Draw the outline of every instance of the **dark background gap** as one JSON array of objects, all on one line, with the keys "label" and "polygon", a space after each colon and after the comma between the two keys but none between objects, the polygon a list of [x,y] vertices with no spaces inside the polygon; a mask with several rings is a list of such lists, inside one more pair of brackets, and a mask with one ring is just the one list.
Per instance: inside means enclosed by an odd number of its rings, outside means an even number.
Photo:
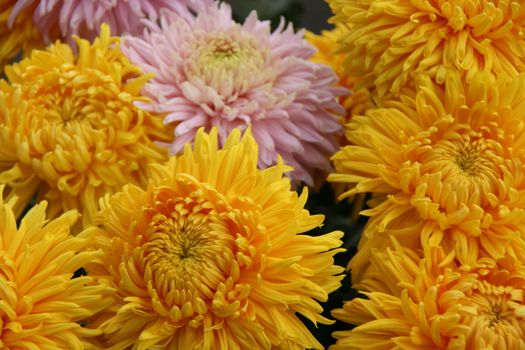
[{"label": "dark background gap", "polygon": [[286,20],[292,22],[296,29],[303,27],[313,32],[318,33],[323,29],[330,29],[331,25],[326,22],[332,15],[331,11],[327,3],[323,0],[227,0],[226,2],[232,5],[236,19],[241,22],[248,15],[251,10],[256,10],[260,19],[271,19],[274,27],[279,23],[280,16],[284,16]]}]

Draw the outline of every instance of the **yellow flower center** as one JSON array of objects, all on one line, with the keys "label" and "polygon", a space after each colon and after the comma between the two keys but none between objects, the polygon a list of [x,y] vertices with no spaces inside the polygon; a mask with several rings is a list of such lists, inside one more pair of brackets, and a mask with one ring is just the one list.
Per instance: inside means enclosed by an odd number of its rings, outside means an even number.
[{"label": "yellow flower center", "polygon": [[250,286],[239,281],[241,270],[253,264],[257,249],[244,237],[247,227],[238,222],[237,213],[231,211],[217,193],[211,189],[205,189],[189,180],[180,178],[178,183],[180,187],[176,190],[162,188],[156,195],[155,205],[144,210],[143,216],[138,220],[136,226],[145,241],[138,249],[140,256],[137,265],[144,269],[148,290],[156,312],[177,322],[188,317],[192,319],[199,325],[211,305],[216,315],[226,315],[239,314],[249,294]]},{"label": "yellow flower center", "polygon": [[[115,162],[113,148],[119,146],[119,129],[137,123],[141,118],[138,111],[132,106],[133,101],[129,95],[121,91],[112,78],[99,71],[93,69],[88,74],[79,72],[72,66],[64,65],[48,72],[42,72],[30,85],[22,87],[21,93],[24,100],[29,102],[23,119],[18,123],[31,130],[31,136],[24,141],[28,145],[19,148],[21,161],[32,167],[34,173],[54,188],[76,195],[88,184],[86,171],[94,163],[104,163],[108,166]],[[129,170],[138,169],[138,164],[131,159],[128,164],[123,166]],[[98,181],[96,172],[90,175],[94,182]]]},{"label": "yellow flower center", "polygon": [[28,94],[33,98],[34,104],[34,108],[43,113],[48,121],[60,124],[74,119],[90,111],[95,111],[97,105],[101,107],[100,103],[108,98],[105,89],[101,89],[96,86],[89,89],[94,80],[98,80],[102,86],[104,79],[99,75],[98,79],[94,73],[89,76],[76,70],[64,67],[62,71],[57,70],[48,73],[36,81],[29,89]]},{"label": "yellow flower center", "polygon": [[[440,203],[440,207],[446,212],[452,212],[459,209],[461,203],[472,205],[478,205],[485,208],[490,206],[490,194],[496,194],[500,191],[498,182],[509,169],[509,165],[506,161],[505,150],[498,139],[497,130],[488,129],[481,132],[473,130],[468,126],[456,124],[449,128],[440,132],[422,142],[422,146],[417,150],[420,154],[419,160],[423,176],[419,184],[423,182],[428,184],[426,188],[426,194],[432,198],[433,202]],[[453,198],[449,195],[454,192]]]},{"label": "yellow flower center", "polygon": [[177,265],[188,260],[198,261],[206,252],[206,246],[211,240],[210,229],[207,222],[201,223],[197,222],[205,219],[205,216],[200,216],[198,221],[194,218],[188,218],[180,227],[173,219],[164,217],[163,215],[159,215],[153,218],[159,221],[155,235],[153,235],[150,243],[152,246],[151,252],[155,259],[163,255],[170,264]]},{"label": "yellow flower center", "polygon": [[504,294],[496,292],[494,293],[484,294],[480,294],[473,297],[479,304],[480,317],[486,317],[489,322],[489,326],[497,326],[497,324],[503,325],[506,324],[510,324],[510,320],[515,317],[516,308],[516,304],[511,302],[511,291],[502,292]]},{"label": "yellow flower center", "polygon": [[58,85],[52,84],[42,86],[41,93],[47,98],[37,101],[41,104],[39,108],[43,108],[47,112],[49,119],[58,122],[67,122],[76,118],[82,115],[82,110],[85,106],[90,104],[88,95],[76,93],[78,87],[73,80],[74,77],[77,80],[89,81],[88,77],[74,70],[62,75],[58,78],[64,83]]},{"label": "yellow flower center", "polygon": [[[152,218],[150,224],[153,232],[147,236],[148,242],[144,244],[143,248],[145,263],[152,272],[154,284],[158,293],[165,296],[171,295],[174,290],[185,291],[187,295],[192,297],[190,301],[195,303],[198,298],[202,301],[210,298],[210,287],[213,291],[219,283],[224,282],[229,272],[230,265],[233,258],[233,238],[229,233],[220,215],[212,210],[203,208],[197,203],[179,203],[179,209],[183,208],[182,212],[173,211],[169,217],[159,213]],[[182,307],[187,300],[170,303],[167,297],[167,306],[177,305]],[[187,276],[201,276],[200,278],[194,279],[187,278]]]},{"label": "yellow flower center", "polygon": [[472,319],[467,320],[471,327],[471,331],[475,331],[482,339],[476,341],[483,342],[483,346],[491,345],[497,348],[506,343],[509,349],[518,348],[513,346],[507,341],[522,339],[525,328],[525,295],[523,290],[507,286],[492,285],[486,281],[479,281],[475,287],[471,290],[470,300],[473,306],[478,310],[478,314]]},{"label": "yellow flower center", "polygon": [[475,142],[470,144],[459,144],[454,157],[455,162],[462,171],[467,174],[473,176],[477,175],[481,170],[480,158],[482,157],[482,147],[477,147],[483,144],[483,142]]}]

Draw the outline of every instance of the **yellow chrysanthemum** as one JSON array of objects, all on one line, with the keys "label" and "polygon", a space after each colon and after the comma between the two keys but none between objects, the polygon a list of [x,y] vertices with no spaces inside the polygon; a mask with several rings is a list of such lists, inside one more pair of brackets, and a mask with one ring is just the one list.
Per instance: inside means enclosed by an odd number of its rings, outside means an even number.
[{"label": "yellow chrysanthemum", "polygon": [[105,193],[113,193],[129,182],[138,183],[145,181],[144,173],[148,163],[166,159],[165,152],[154,144],[154,140],[165,140],[161,119],[143,111],[135,106],[135,102],[144,100],[138,92],[148,77],[140,75],[140,69],[130,64],[119,49],[119,39],[110,37],[108,26],[104,26],[100,37],[92,44],[82,39],[77,39],[79,53],[76,57],[69,46],[58,42],[44,51],[33,51],[30,57],[17,64],[5,68],[10,83],[0,81],[0,183],[8,184],[9,196],[17,195],[21,200],[15,211],[17,214],[36,192],[38,199],[49,200],[48,214],[52,217],[65,210],[76,208],[82,212],[84,224],[89,222],[92,214],[96,212],[98,199]]},{"label": "yellow chrysanthemum", "polygon": [[28,51],[39,44],[43,45],[41,37],[33,24],[32,15],[33,13],[30,7],[21,12],[13,23],[9,26],[9,18],[17,1],[15,0],[2,0],[0,3],[0,77],[2,74],[4,65],[8,64],[21,50]]},{"label": "yellow chrysanthemum", "polygon": [[340,97],[340,103],[343,105],[347,112],[344,123],[348,122],[353,115],[357,115],[364,114],[367,109],[375,107],[369,92],[366,88],[353,89],[358,78],[350,76],[346,72],[344,63],[345,55],[337,53],[338,43],[346,34],[345,27],[339,25],[331,30],[325,30],[321,32],[321,35],[317,35],[311,32],[305,32],[305,38],[318,49],[318,52],[311,57],[312,61],[330,66],[336,73],[340,79],[339,84],[340,85],[351,90],[350,94]]},{"label": "yellow chrysanthemum", "polygon": [[33,207],[25,216],[17,230],[16,219],[9,205],[2,200],[3,185],[0,188],[0,349],[61,349],[65,350],[90,348],[90,343],[86,339],[99,335],[101,331],[82,327],[89,323],[89,318],[112,303],[110,291],[106,286],[97,284],[92,277],[86,276],[72,278],[75,271],[88,262],[93,264],[100,259],[102,251],[86,251],[89,241],[84,234],[74,237],[70,235],[70,229],[79,216],[76,211],[68,211],[55,220],[49,221],[45,219],[46,203],[42,202]]},{"label": "yellow chrysanthemum", "polygon": [[373,253],[370,273],[360,286],[368,299],[357,298],[345,303],[343,309],[332,310],[334,318],[359,326],[351,330],[333,332],[338,341],[330,350],[373,349],[404,349],[408,350],[441,349],[453,350],[478,349],[518,350],[525,349],[525,276],[523,266],[515,267],[517,263],[511,259],[495,262],[487,257],[470,266],[460,265],[436,247],[432,254],[421,260],[416,253],[393,243],[396,249]]},{"label": "yellow chrysanthemum", "polygon": [[306,191],[300,196],[290,189],[290,180],[283,177],[283,172],[291,170],[279,160],[277,165],[263,170],[257,170],[258,148],[249,130],[240,141],[240,131],[235,129],[226,141],[223,149],[219,150],[216,128],[208,135],[201,129],[197,134],[193,151],[188,144],[181,156],[171,158],[166,165],[152,165],[150,185],[145,190],[133,185],[126,185],[120,193],[105,198],[99,220],[103,227],[96,233],[98,244],[106,253],[105,269],[87,267],[88,271],[115,288],[118,300],[105,316],[95,321],[106,334],[101,343],[116,349],[271,349],[323,348],[295,314],[301,314],[315,323],[331,324],[329,320],[320,315],[322,308],[318,302],[327,300],[328,294],[339,287],[343,268],[334,265],[333,256],[340,251],[342,232],[334,232],[316,237],[300,234],[322,225],[323,215],[311,215],[303,207],[307,198]]},{"label": "yellow chrysanthemum", "polygon": [[371,204],[375,207],[362,213],[371,217],[366,227],[357,253],[350,263],[355,281],[359,281],[368,262],[372,248],[383,249],[389,242],[384,238],[386,233],[394,234],[403,245],[416,249],[442,244],[447,249],[452,250],[461,262],[467,264],[475,262],[479,256],[488,256],[499,259],[508,254],[525,259],[525,104],[525,75],[511,80],[501,75],[497,81],[481,76],[469,83],[462,82],[457,74],[448,77],[445,90],[422,78],[417,96],[403,95],[400,101],[389,101],[386,108],[371,110],[364,116],[354,117],[348,125],[346,134],[352,145],[343,148],[333,156],[336,173],[329,176],[329,181],[349,183],[355,187],[342,196],[371,192],[375,197]]},{"label": "yellow chrysanthemum", "polygon": [[341,45],[341,51],[346,54],[345,62],[351,74],[358,76],[367,75],[363,84],[375,84],[379,97],[390,91],[397,95],[401,87],[412,81],[411,72],[427,72],[439,83],[444,83],[448,71],[453,70],[464,72],[468,81],[481,71],[514,76],[525,70],[525,1],[453,1],[431,0],[427,1],[389,0],[327,0],[335,14],[331,21],[348,27],[348,32]]}]

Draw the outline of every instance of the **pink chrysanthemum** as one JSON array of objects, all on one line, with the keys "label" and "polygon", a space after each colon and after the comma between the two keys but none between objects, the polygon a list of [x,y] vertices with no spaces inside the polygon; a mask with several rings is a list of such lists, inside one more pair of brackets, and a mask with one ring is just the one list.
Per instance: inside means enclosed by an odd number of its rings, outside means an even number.
[{"label": "pink chrysanthemum", "polygon": [[144,109],[168,114],[164,123],[175,123],[175,138],[170,147],[172,153],[179,153],[187,142],[192,142],[198,129],[202,127],[209,129],[213,126],[218,127],[222,142],[233,128],[245,129],[249,124],[260,149],[259,166],[265,168],[275,163],[277,154],[295,168],[291,178],[313,185],[313,170],[330,171],[330,164],[326,157],[336,150],[336,134],[340,131],[339,116],[344,110],[338,103],[336,97],[345,93],[346,89],[334,87],[338,78],[329,66],[307,61],[317,50],[304,40],[302,31],[295,33],[292,26],[284,27],[284,21],[272,34],[269,21],[259,21],[255,12],[251,13],[243,25],[233,22],[230,6],[223,4],[207,8],[196,16],[183,18],[173,13],[162,12],[159,24],[151,22],[143,38],[127,37],[123,39],[123,51],[134,64],[142,67],[144,71],[155,73],[155,77],[144,86],[143,93],[152,98],[153,102],[141,104]]},{"label": "pink chrysanthemum", "polygon": [[48,44],[58,38],[67,38],[69,43],[73,43],[71,36],[75,34],[92,41],[98,34],[102,23],[108,23],[113,34],[120,35],[124,33],[139,34],[145,29],[142,19],[147,18],[156,21],[160,9],[165,8],[181,14],[190,15],[188,9],[199,11],[213,3],[214,0],[19,0],[15,6],[9,18],[9,22],[13,23],[18,15],[25,9],[34,8],[34,22]]}]

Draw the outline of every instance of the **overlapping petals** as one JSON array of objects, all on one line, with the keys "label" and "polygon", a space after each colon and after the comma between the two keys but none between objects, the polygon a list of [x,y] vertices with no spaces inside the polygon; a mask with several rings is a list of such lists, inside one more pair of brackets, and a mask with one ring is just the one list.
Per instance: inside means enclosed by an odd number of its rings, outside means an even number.
[{"label": "overlapping petals", "polygon": [[345,53],[347,58],[345,63],[352,76],[367,76],[361,82],[364,86],[377,88],[377,96],[381,97],[391,92],[398,96],[401,88],[413,82],[413,72],[423,72],[430,75],[438,83],[444,83],[449,72],[463,72],[468,82],[481,72],[490,73],[497,76],[503,73],[513,77],[525,70],[525,38],[523,34],[525,27],[525,4],[521,1],[450,1],[432,0],[428,1],[390,0],[328,0],[335,15],[331,20],[347,27],[348,32],[341,44],[341,51]]},{"label": "overlapping petals", "polygon": [[201,129],[197,134],[194,147],[186,146],[183,155],[171,158],[167,164],[152,166],[151,181],[146,190],[129,184],[113,197],[106,197],[99,220],[103,227],[94,233],[98,246],[106,252],[104,268],[87,268],[90,273],[116,289],[117,302],[104,317],[96,321],[105,334],[101,341],[117,348],[125,348],[132,345],[138,349],[162,346],[175,349],[214,348],[221,349],[322,348],[296,314],[301,314],[315,323],[331,324],[330,320],[320,315],[322,308],[317,301],[327,301],[328,294],[339,287],[343,268],[333,265],[333,255],[340,251],[342,232],[334,232],[315,237],[302,234],[322,224],[324,217],[310,214],[303,208],[308,194],[299,195],[290,189],[290,180],[282,176],[289,169],[279,160],[277,165],[263,170],[257,169],[257,144],[249,132],[240,140],[240,131],[235,129],[226,140],[223,149],[218,149],[218,133],[214,128],[208,136]]},{"label": "overlapping petals", "polygon": [[344,114],[344,109],[337,103],[337,96],[344,93],[343,89],[334,86],[338,78],[329,67],[307,60],[315,51],[314,47],[304,41],[302,32],[294,33],[292,26],[284,27],[284,22],[272,33],[269,21],[259,21],[255,12],[250,14],[243,25],[234,23],[229,5],[211,6],[190,20],[171,13],[161,17],[160,24],[151,23],[144,39],[127,37],[123,41],[123,49],[131,61],[156,76],[144,86],[144,94],[153,99],[153,103],[140,105],[146,110],[166,113],[165,123],[175,125],[175,137],[170,147],[172,153],[178,154],[186,143],[193,141],[197,130],[202,126],[209,130],[213,126],[218,128],[220,140],[224,142],[228,134],[235,128],[246,129],[249,125],[259,145],[259,167],[264,168],[276,163],[278,153],[286,163],[294,167],[292,178],[313,185],[312,175],[315,170],[330,171],[328,156],[336,150],[337,135],[340,130],[339,117]]},{"label": "overlapping petals", "polygon": [[353,145],[346,146],[333,156],[337,173],[329,175],[329,180],[352,184],[353,188],[342,196],[368,192],[373,194],[372,209],[362,212],[370,217],[357,253],[350,263],[355,281],[359,281],[365,273],[371,251],[375,248],[383,249],[389,242],[384,238],[387,233],[395,235],[402,244],[413,249],[423,248],[426,252],[431,246],[440,245],[454,252],[456,257],[465,264],[474,263],[480,256],[489,256],[497,260],[509,255],[519,260],[524,258],[525,206],[524,196],[525,184],[524,170],[525,158],[525,110],[522,102],[525,91],[525,76],[510,80],[503,76],[496,80],[481,75],[470,84],[461,80],[459,75],[450,75],[444,90],[427,79],[422,79],[417,95],[404,95],[400,101],[392,101],[384,108],[369,111],[366,116],[354,117],[347,127],[347,137]]},{"label": "overlapping petals", "polygon": [[154,141],[165,141],[168,134],[164,129],[160,118],[143,111],[135,106],[135,101],[144,101],[139,92],[148,76],[142,76],[139,68],[131,64],[120,51],[118,38],[110,37],[108,27],[104,26],[100,37],[92,44],[82,39],[78,39],[79,55],[74,55],[69,45],[58,43],[51,46],[45,51],[34,50],[29,58],[5,69],[10,82],[0,81],[0,182],[7,185],[8,198],[15,196],[20,197],[15,211],[18,215],[35,194],[38,200],[45,199],[49,201],[48,214],[52,217],[65,210],[78,209],[83,215],[83,223],[88,223],[98,208],[98,198],[107,193],[115,192],[125,183],[142,183],[147,163],[165,160],[166,154]]},{"label": "overlapping petals", "polygon": [[522,263],[507,257],[500,261],[484,258],[471,265],[462,265],[444,253],[440,247],[433,247],[429,255],[422,260],[417,253],[394,242],[394,248],[382,252],[376,251],[371,257],[372,265],[367,278],[358,285],[368,299],[357,298],[345,303],[344,308],[335,310],[331,313],[338,319],[357,325],[353,330],[333,332],[338,341],[330,349],[434,349],[500,349],[517,350],[525,347],[525,277]]},{"label": "overlapping petals", "polygon": [[100,335],[101,331],[90,326],[90,318],[110,305],[113,301],[110,294],[111,289],[104,285],[99,285],[94,278],[87,276],[72,278],[76,270],[88,262],[92,264],[98,264],[102,255],[102,251],[88,251],[89,237],[83,233],[75,237],[70,235],[70,230],[79,216],[76,211],[70,211],[51,221],[47,220],[45,215],[47,203],[43,202],[33,207],[25,216],[18,227],[11,206],[2,199],[3,186],[0,187],[0,347],[4,349],[82,349],[91,347],[88,339]]}]

